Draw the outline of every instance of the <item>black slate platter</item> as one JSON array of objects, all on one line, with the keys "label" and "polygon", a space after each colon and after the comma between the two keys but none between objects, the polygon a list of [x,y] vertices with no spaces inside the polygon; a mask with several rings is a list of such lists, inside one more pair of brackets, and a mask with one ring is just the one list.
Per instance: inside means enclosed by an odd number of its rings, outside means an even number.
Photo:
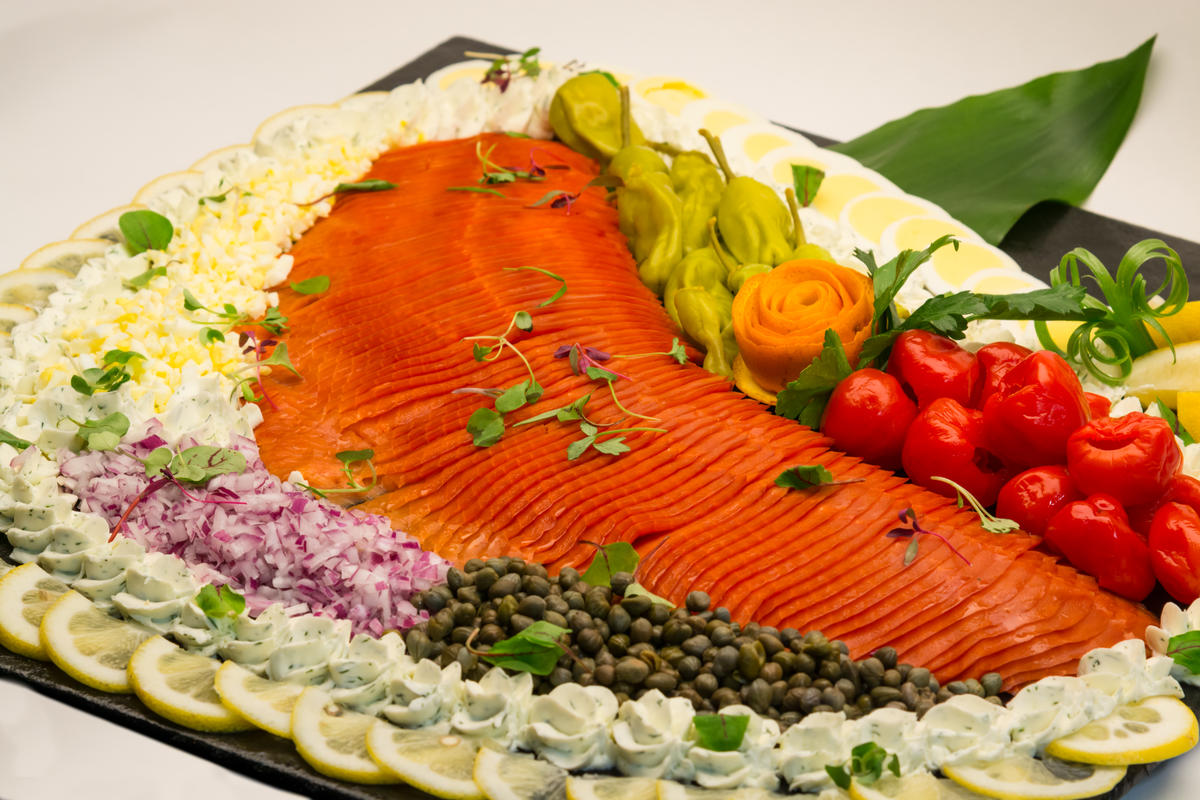
[{"label": "black slate platter", "polygon": [[[381,798],[421,800],[430,796],[409,786],[359,786],[331,779],[312,770],[296,753],[290,742],[264,732],[229,734],[205,734],[180,727],[153,714],[133,696],[107,694],[81,685],[51,664],[26,659],[0,648],[0,679],[18,680],[40,693],[280,789],[333,800],[357,800]],[[1200,244],[1152,231],[1061,204],[1043,202],[1029,211],[1000,245],[1028,271],[1042,278],[1066,251],[1078,246],[1086,247],[1114,270],[1128,245],[1147,237],[1161,238],[1180,253],[1193,285],[1200,285]],[[362,90],[384,90],[425,77],[436,70],[462,60],[464,51],[511,52],[511,49],[463,37],[453,37]],[[1116,800],[1161,764],[1130,767],[1124,780],[1101,800]],[[1200,714],[1200,690],[1187,687],[1185,701]],[[804,133],[819,144],[830,144],[832,139]]]}]

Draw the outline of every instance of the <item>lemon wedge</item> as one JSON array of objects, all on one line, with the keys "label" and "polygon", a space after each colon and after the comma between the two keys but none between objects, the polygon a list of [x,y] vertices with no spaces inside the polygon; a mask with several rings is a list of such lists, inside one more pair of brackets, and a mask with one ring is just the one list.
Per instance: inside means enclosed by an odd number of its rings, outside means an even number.
[{"label": "lemon wedge", "polygon": [[453,800],[482,800],[485,796],[474,781],[473,770],[479,746],[478,740],[454,734],[440,734],[427,731],[400,728],[382,719],[376,719],[368,729],[366,740],[367,751],[374,760],[387,771],[411,785],[437,797]]},{"label": "lemon wedge", "polygon": [[34,563],[28,563],[10,570],[0,577],[0,645],[13,652],[26,657],[43,661],[50,660],[41,642],[39,627],[46,612],[69,588],[65,583],[51,576]]},{"label": "lemon wedge", "polygon": [[376,719],[372,716],[346,709],[334,703],[329,693],[315,686],[304,687],[292,710],[291,727],[292,739],[299,754],[316,771],[335,779],[364,784],[393,784],[401,781],[385,770],[370,757],[366,744],[367,732]]},{"label": "lemon wedge", "polygon": [[612,777],[592,778],[570,775],[567,779],[565,788],[567,800],[658,800],[657,780],[650,778],[624,777]]},{"label": "lemon wedge", "polygon": [[155,636],[146,640],[134,652],[128,664],[129,681],[138,698],[155,713],[182,726],[196,730],[214,732],[248,731],[254,727],[240,715],[223,705],[214,688],[213,681],[220,663],[215,659],[186,651],[161,636]]},{"label": "lemon wedge", "polygon": [[127,666],[133,653],[142,642],[154,635],[151,631],[135,623],[117,619],[100,609],[78,592],[68,590],[46,612],[39,627],[42,644],[51,661],[69,675],[85,685],[110,693],[128,693],[132,691],[128,676]]},{"label": "lemon wedge", "polygon": [[1050,742],[1046,749],[1047,753],[1057,758],[1084,763],[1111,765],[1142,764],[1166,760],[1186,752],[1196,746],[1200,732],[1196,717],[1184,703],[1172,696],[1156,696],[1122,706],[1105,718],[1091,722],[1076,732]]},{"label": "lemon wedge", "polygon": [[18,305],[41,305],[58,286],[72,277],[71,273],[51,267],[41,267],[32,269],[18,269],[0,275],[0,302]]},{"label": "lemon wedge", "polygon": [[477,786],[489,800],[557,800],[565,796],[566,771],[531,755],[515,754],[485,745],[480,748],[474,764],[473,775]]},{"label": "lemon wedge", "polygon": [[[1200,300],[1194,300],[1185,304],[1179,313],[1159,318],[1158,321],[1177,346],[1182,343],[1200,340]],[[1156,345],[1162,346],[1166,344],[1165,338],[1154,328],[1147,326],[1149,332]]]},{"label": "lemon wedge", "polygon": [[1170,348],[1159,348],[1134,360],[1130,375],[1126,378],[1124,387],[1126,392],[1137,397],[1145,405],[1153,402],[1156,397],[1170,408],[1176,408],[1178,392],[1200,391],[1200,341],[1176,345],[1174,356]]},{"label": "lemon wedge", "polygon": [[993,762],[980,764],[947,765],[942,768],[943,773],[958,784],[980,794],[1000,800],[1076,800],[1102,794],[1115,786],[1125,776],[1125,766],[1098,766],[1045,761],[1026,756],[1013,756]]},{"label": "lemon wedge", "polygon": [[927,772],[921,772],[898,778],[893,775],[887,775],[872,784],[868,785],[855,780],[851,784],[848,795],[854,800],[982,800],[983,796],[947,779],[940,779]]},{"label": "lemon wedge", "polygon": [[223,704],[258,727],[283,738],[291,738],[291,715],[295,704],[304,687],[300,685],[263,678],[232,661],[225,661],[214,675],[214,687]]}]

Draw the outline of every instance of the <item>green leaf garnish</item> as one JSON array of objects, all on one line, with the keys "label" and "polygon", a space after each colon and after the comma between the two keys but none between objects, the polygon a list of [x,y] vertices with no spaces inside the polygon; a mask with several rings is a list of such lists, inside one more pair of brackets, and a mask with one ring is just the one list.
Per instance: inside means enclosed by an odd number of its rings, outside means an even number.
[{"label": "green leaf garnish", "polygon": [[206,343],[224,342],[225,338],[224,334],[215,328],[207,327],[202,329],[202,336]]},{"label": "green leaf garnish", "polygon": [[165,266],[150,268],[136,276],[122,282],[125,287],[135,291],[146,287],[153,278],[167,275],[167,270]]},{"label": "green leaf garnish", "polygon": [[244,611],[246,604],[244,597],[226,585],[216,588],[210,583],[201,588],[195,598],[196,605],[211,619],[218,621],[224,619],[235,619]]},{"label": "green leaf garnish", "polygon": [[110,451],[115,449],[124,435],[128,432],[130,425],[129,419],[123,414],[118,411],[99,419],[90,419],[80,424],[78,434],[84,441],[86,449],[94,451]]},{"label": "green leaf garnish", "polygon": [[620,541],[611,544],[597,547],[597,551],[589,565],[581,576],[581,580],[593,586],[611,586],[611,576],[617,572],[623,572],[634,573],[641,559],[630,542]]},{"label": "green leaf garnish", "polygon": [[189,290],[185,288],[183,291],[184,309],[187,311],[192,312],[200,310],[209,310],[204,305],[199,302]]},{"label": "green leaf garnish", "polygon": [[541,198],[525,207],[530,208],[537,208],[552,202],[558,197],[569,196],[571,193],[561,189],[556,189],[546,192]]},{"label": "green leaf garnish", "polygon": [[125,365],[136,359],[146,359],[144,355],[136,352],[117,349],[113,349],[106,352],[103,357],[103,364],[116,364]]},{"label": "green leaf garnish", "polygon": [[1088,197],[1122,142],[1138,106],[1154,37],[1126,56],[1081,70],[1048,75],[1016,87],[966,98],[948,106],[921,110],[831,149],[849,155],[867,167],[880,172],[909,193],[930,199],[995,246],[1028,208],[1045,199],[1079,204]]},{"label": "green leaf garnish", "polygon": [[520,266],[516,267],[508,267],[502,268],[506,271],[515,271],[528,270],[538,272],[558,281],[560,285],[556,292],[548,299],[538,304],[538,308],[546,307],[565,295],[567,288],[565,278],[548,270],[539,267],[531,266]]},{"label": "green leaf garnish", "polygon": [[696,734],[696,745],[701,748],[713,751],[724,752],[735,751],[740,748],[749,724],[749,715],[702,714],[693,717],[693,724]]},{"label": "green leaf garnish", "polygon": [[1182,634],[1169,638],[1166,654],[1172,658],[1176,663],[1193,674],[1200,674],[1200,631],[1189,631]]},{"label": "green leaf garnish", "polygon": [[563,654],[570,651],[558,641],[570,631],[543,620],[538,620],[514,636],[496,643],[487,651],[469,650],[474,654],[498,667],[516,671],[528,672],[543,676],[550,674]]},{"label": "green leaf garnish", "polygon": [[258,363],[263,366],[282,366],[294,374],[298,377],[302,377],[299,372],[291,362],[289,356],[286,342],[281,342],[274,347],[270,356]]},{"label": "green leaf garnish", "polygon": [[165,250],[173,238],[174,228],[170,221],[162,215],[147,209],[124,212],[119,218],[118,225],[124,238],[126,248],[132,256],[150,250]]},{"label": "green leaf garnish", "polygon": [[17,437],[6,430],[0,429],[0,444],[6,444],[11,446],[20,451],[32,446],[33,443]]},{"label": "green leaf garnish", "polygon": [[951,235],[943,235],[921,251],[904,250],[883,265],[876,265],[873,253],[855,249],[854,254],[867,268],[872,279],[875,297],[872,329],[877,333],[885,331],[895,326],[899,322],[894,305],[894,298],[908,279],[917,268],[930,259],[933,253],[949,243],[957,250],[960,242]]},{"label": "green leaf garnish", "polygon": [[505,427],[503,415],[494,409],[486,408],[480,408],[473,412],[468,421],[466,430],[473,436],[473,444],[479,447],[489,447],[499,442],[503,435]]},{"label": "green leaf garnish", "polygon": [[965,500],[979,516],[981,527],[989,532],[1001,534],[1017,530],[1021,527],[1016,521],[1006,518],[999,518],[987,511],[969,491],[949,478],[938,476],[932,476],[932,480],[944,483],[955,489],[957,496],[957,507],[962,508]]},{"label": "green leaf garnish", "polygon": [[84,369],[81,374],[72,376],[70,384],[76,391],[87,396],[91,396],[98,392],[112,392],[133,378],[126,366],[133,360],[146,358],[142,354],[131,351],[113,349],[104,354],[101,367]]},{"label": "green leaf garnish", "polygon": [[533,327],[532,316],[526,311],[519,311],[515,314],[513,323],[517,329],[527,332],[532,331]]},{"label": "green leaf garnish", "polygon": [[807,367],[777,395],[775,414],[794,419],[815,430],[818,426],[825,406],[836,384],[852,372],[839,336],[831,329],[827,329],[824,338],[824,347],[812,363]]},{"label": "green leaf garnish", "polygon": [[155,448],[142,462],[148,478],[158,478],[168,471],[176,480],[200,485],[205,484],[212,478],[224,474],[234,474],[243,472],[246,467],[246,459],[239,451],[208,445],[199,445],[187,448],[177,453],[166,447]]},{"label": "green leaf garnish", "polygon": [[390,190],[396,188],[397,184],[386,180],[376,179],[370,179],[356,182],[348,182],[338,183],[331,192],[335,194],[375,192]]},{"label": "green leaf garnish", "polygon": [[831,472],[822,465],[797,465],[784,470],[775,480],[775,484],[780,487],[802,491],[827,486],[834,486],[862,482],[863,478],[836,480]]},{"label": "green leaf garnish", "polygon": [[877,782],[882,776],[885,767],[896,776],[900,775],[898,756],[891,754],[874,742],[867,742],[852,748],[850,762],[845,766],[826,766],[826,771],[837,786],[844,790],[848,790],[852,779],[867,785]]},{"label": "green leaf garnish", "polygon": [[456,186],[454,187],[447,187],[447,191],[470,192],[495,195],[503,198],[507,196],[500,191],[482,186]]},{"label": "green leaf garnish", "polygon": [[801,206],[807,207],[811,204],[825,176],[825,172],[818,168],[803,164],[793,164],[791,167],[793,179],[793,185],[796,197]]},{"label": "green leaf garnish", "polygon": [[[1085,295],[1082,301],[1086,320],[1070,334],[1066,351],[1058,347],[1044,322],[1035,320],[1035,330],[1042,346],[1074,362],[1080,363],[1092,376],[1109,385],[1120,385],[1132,370],[1133,360],[1157,348],[1148,330],[1154,329],[1169,342],[1174,353],[1174,345],[1158,320],[1182,310],[1188,299],[1189,289],[1187,274],[1176,251],[1158,239],[1147,239],[1133,245],[1122,258],[1114,276],[1089,250],[1077,248],[1066,254],[1050,275],[1052,287],[1069,286],[1082,289],[1081,262],[1087,267],[1105,301]],[[1167,275],[1153,291],[1147,291],[1146,278],[1139,270],[1152,259],[1161,259]],[[1162,302],[1156,307],[1150,302],[1156,298]]]},{"label": "green leaf garnish", "polygon": [[320,294],[328,290],[330,283],[330,278],[325,275],[319,275],[297,282],[290,283],[290,287],[298,293],[306,295]]},{"label": "green leaf garnish", "polygon": [[507,389],[499,396],[495,400],[495,410],[502,414],[507,414],[520,408],[528,403],[526,393],[529,386],[529,381],[523,381]]}]

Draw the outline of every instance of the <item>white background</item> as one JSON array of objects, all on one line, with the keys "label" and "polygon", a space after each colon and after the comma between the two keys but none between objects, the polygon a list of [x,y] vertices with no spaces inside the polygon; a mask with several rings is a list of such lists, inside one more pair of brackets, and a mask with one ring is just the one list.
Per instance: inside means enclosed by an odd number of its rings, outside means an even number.
[{"label": "white background", "polygon": [[[549,60],[603,62],[642,74],[674,74],[777,121],[842,140],[912,111],[1124,55],[1158,33],[1141,107],[1123,147],[1085,207],[1184,238],[1200,239],[1200,5],[1192,0],[1167,2],[1010,0],[986,3],[925,0],[902,2],[588,2],[525,0],[514,2],[236,2],[225,0],[179,3],[138,0],[0,0],[0,271],[14,268],[25,255],[106,209],[126,203],[141,185],[162,173],[182,169],[217,147],[246,141],[260,120],[289,105],[335,101],[386,74],[451,35],[466,35],[519,49],[539,44]],[[18,685],[0,682],[0,796],[8,800],[79,797],[208,798],[231,791],[248,800],[286,795],[34,694]],[[1174,762],[1129,796],[1135,800],[1192,798],[1200,778],[1200,752]],[[1043,276],[1048,265],[1026,265]]]}]

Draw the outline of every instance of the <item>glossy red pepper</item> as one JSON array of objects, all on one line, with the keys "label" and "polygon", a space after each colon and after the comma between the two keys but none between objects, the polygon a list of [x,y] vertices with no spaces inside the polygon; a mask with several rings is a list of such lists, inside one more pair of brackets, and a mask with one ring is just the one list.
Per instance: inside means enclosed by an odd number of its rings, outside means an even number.
[{"label": "glossy red pepper", "polygon": [[999,386],[982,407],[986,441],[989,448],[1008,464],[1021,468],[1065,463],[1067,438],[1089,419],[1088,407],[1080,382],[1072,369],[1063,358],[1049,351],[1037,351],[1007,371]]},{"label": "glossy red pepper", "polygon": [[1169,481],[1166,489],[1159,500],[1153,503],[1125,507],[1134,530],[1144,535],[1148,535],[1151,523],[1158,509],[1167,502],[1177,502],[1191,507],[1200,513],[1200,480],[1180,472]]},{"label": "glossy red pepper", "polygon": [[1103,417],[1108,416],[1111,409],[1112,402],[1106,396],[1091,392],[1083,392],[1090,411],[1090,419],[1097,419]]},{"label": "glossy red pepper", "polygon": [[1011,519],[1017,522],[1023,530],[1036,535],[1043,535],[1051,518],[1068,503],[1084,499],[1084,495],[1077,489],[1066,468],[1058,464],[1033,468],[1020,473],[1004,484],[998,495],[996,513],[998,517]]},{"label": "glossy red pepper", "polygon": [[1134,601],[1142,601],[1154,587],[1155,579],[1148,546],[1129,525],[1127,517],[1117,498],[1102,493],[1091,495],[1085,500],[1068,503],[1052,518],[1047,526],[1044,541],[1054,550],[1064,555],[1071,564],[1081,571],[1096,577],[1101,587]]},{"label": "glossy red pepper", "polygon": [[1181,467],[1182,455],[1169,424],[1163,419],[1135,412],[1117,418],[1106,417],[1091,421],[1071,435],[1067,443],[1067,466],[1077,486],[1087,494],[1102,492],[1113,495],[1126,507],[1158,502]]},{"label": "glossy red pepper", "polygon": [[1151,563],[1155,575],[1172,598],[1184,604],[1190,604],[1200,596],[1200,515],[1194,507],[1176,502],[1167,502],[1160,507],[1154,516],[1149,532],[1149,543]]},{"label": "glossy red pepper", "polygon": [[967,407],[973,407],[982,379],[982,369],[975,355],[961,347],[951,339],[922,330],[904,331],[897,337],[888,360],[887,372],[895,376],[921,409],[941,397],[948,397]]},{"label": "glossy red pepper", "polygon": [[1001,487],[1012,474],[995,455],[985,448],[983,442],[982,416],[979,411],[965,407],[951,398],[938,398],[919,412],[909,428],[902,451],[902,464],[911,481],[948,497],[957,494],[953,488],[941,482],[931,480],[935,476],[946,477],[961,485],[985,506],[993,505]]},{"label": "glossy red pepper", "polygon": [[832,439],[836,448],[848,454],[860,457],[871,463],[893,470],[899,468],[901,450],[910,424],[917,414],[916,404],[907,396],[896,378],[877,369],[865,368],[854,372],[837,384],[825,408],[820,426],[821,431]]},{"label": "glossy red pepper", "polygon": [[996,342],[985,345],[977,350],[975,354],[983,371],[983,379],[976,406],[981,407],[992,394],[998,389],[1000,381],[1007,372],[1031,354],[1031,350],[1019,344],[1008,342]]}]

